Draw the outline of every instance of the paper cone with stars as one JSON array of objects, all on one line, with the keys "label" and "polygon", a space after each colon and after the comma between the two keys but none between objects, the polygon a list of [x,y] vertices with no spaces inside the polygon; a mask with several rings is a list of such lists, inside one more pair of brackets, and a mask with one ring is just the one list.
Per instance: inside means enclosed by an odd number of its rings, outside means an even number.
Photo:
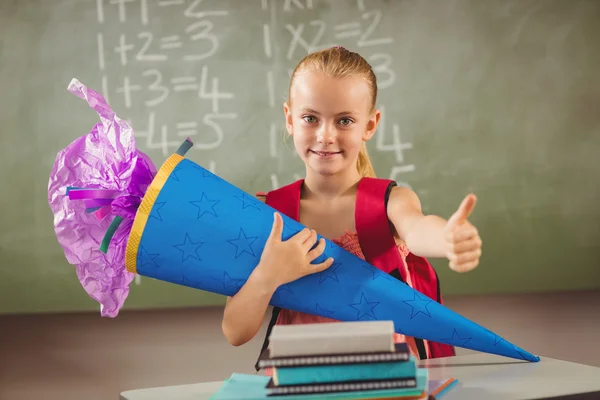
[{"label": "paper cone with stars", "polygon": [[[128,259],[127,267],[131,272],[175,283],[198,282],[195,288],[229,296],[235,295],[257,264],[271,229],[274,209],[189,160],[179,155],[173,155],[161,170],[165,182],[154,183],[156,196],[146,196],[134,222],[133,231],[139,232],[140,242],[130,241],[127,251]],[[367,320],[393,320],[399,333],[466,348],[534,361],[536,357],[505,341],[499,341],[498,336],[459,315],[376,268],[328,240],[325,252],[321,258],[332,256],[336,262],[328,269],[290,283],[279,289],[270,304],[276,306],[344,321]],[[283,240],[287,239],[304,227],[283,214],[285,226]],[[154,204],[160,204],[161,219],[143,217],[144,213],[153,214]],[[152,262],[144,262],[148,254],[137,250],[139,246],[152,249]],[[169,179],[169,172],[177,165],[177,180]]]},{"label": "paper cone with stars", "polygon": [[[121,298],[115,300],[114,293],[93,292],[94,297],[104,306],[110,302],[110,313],[106,310],[103,315],[116,316],[129,289],[130,278],[136,274],[227,296],[235,295],[257,265],[272,227],[274,209],[185,157],[185,151],[177,150],[154,175],[139,200],[128,198],[130,183],[115,191],[108,181],[104,186],[102,195],[113,200],[113,211],[97,217],[106,221],[102,227],[118,237],[101,253],[94,247],[101,240],[93,241],[82,248],[80,239],[60,241],[72,261],[89,269],[87,255],[97,263],[106,263],[86,280],[105,282],[109,270],[115,277],[112,282],[126,282],[127,286],[119,292]],[[316,262],[332,256],[336,263],[327,270],[304,277],[278,288],[270,305],[344,321],[369,320],[392,320],[398,333],[469,349],[530,361],[539,361],[537,357],[498,336],[494,333],[427,297],[326,239],[326,251]],[[70,216],[72,228],[83,234],[97,234],[98,219],[74,216],[84,210],[74,201],[60,199],[53,208],[56,216]],[[85,191],[85,181],[72,182],[64,176],[84,176],[80,173],[61,175],[59,170],[51,179],[50,191],[62,186],[79,186],[78,198],[100,194]],[[118,119],[114,114],[105,115],[110,109],[99,94],[85,88],[79,95],[104,116],[103,121]],[[105,155],[107,162],[97,164],[94,182],[110,173],[113,148],[106,147],[95,153]],[[282,239],[286,240],[305,227],[282,214],[285,226]],[[134,143],[132,132],[111,130],[112,143]],[[116,214],[116,203],[132,204],[137,208],[131,213]],[[87,146],[102,142],[98,135],[108,134],[97,127]],[[69,149],[71,157],[83,157],[87,148]],[[111,228],[126,219],[129,214],[131,222],[115,229]],[[61,169],[62,158],[58,157],[55,169]],[[77,168],[85,163],[73,163],[70,167]],[[130,158],[128,162],[137,163],[138,159]],[[124,263],[126,270],[118,270]]]}]

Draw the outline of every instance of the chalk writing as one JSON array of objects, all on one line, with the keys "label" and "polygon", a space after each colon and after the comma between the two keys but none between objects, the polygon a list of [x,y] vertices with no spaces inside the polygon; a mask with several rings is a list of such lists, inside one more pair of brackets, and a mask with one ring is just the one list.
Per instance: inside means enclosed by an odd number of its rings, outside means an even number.
[{"label": "chalk writing", "polygon": [[138,52],[136,56],[136,61],[167,61],[167,55],[163,54],[152,54],[148,51],[150,47],[153,43],[154,37],[152,33],[148,32],[142,32],[138,34],[138,39],[145,41],[141,48]]},{"label": "chalk writing", "polygon": [[218,10],[208,11],[204,10],[202,11],[197,10],[203,0],[194,0],[188,7],[184,12],[184,16],[186,17],[199,19],[211,16],[225,16],[229,15],[229,11],[225,10]]},{"label": "chalk writing", "polygon": [[170,36],[162,38],[160,41],[161,42],[160,49],[171,49],[180,48],[183,46],[183,42],[181,40],[179,35],[173,35],[175,36]]},{"label": "chalk writing", "polygon": [[378,26],[381,20],[381,15],[382,15],[380,10],[374,10],[364,13],[362,16],[363,19],[370,20],[370,22],[364,33],[361,36],[357,44],[360,47],[364,47],[376,45],[389,44],[393,43],[393,39],[390,37],[384,37],[375,39],[371,37]]},{"label": "chalk writing", "polygon": [[102,32],[97,34],[97,38],[98,56],[99,68],[101,71],[105,69],[105,64],[104,43],[103,36]]},{"label": "chalk writing", "polygon": [[[203,160],[209,160],[224,143],[236,147],[236,135],[256,135],[257,143],[264,143],[264,155],[272,161],[273,170],[266,172],[274,188],[279,187],[279,180],[302,175],[288,169],[294,149],[284,144],[285,122],[281,103],[285,100],[292,71],[299,59],[310,52],[337,45],[359,52],[370,63],[377,78],[379,93],[377,105],[382,111],[383,116],[372,143],[374,163],[379,175],[386,175],[387,168],[390,177],[407,186],[418,167],[414,156],[414,136],[394,107],[386,110],[385,103],[390,101],[390,93],[400,92],[397,86],[399,79],[393,49],[395,38],[394,23],[381,2],[371,2],[347,0],[338,4],[332,0],[264,0],[249,2],[239,9],[246,13],[251,9],[262,11],[263,19],[240,28],[232,24],[247,19],[238,8],[213,0],[95,0],[98,29],[96,33],[97,63],[102,93],[116,110],[123,110],[133,117],[133,126],[141,146],[164,157],[170,155],[185,137],[191,137],[195,144],[192,151],[204,151]],[[238,90],[239,76],[229,76],[227,72],[240,76],[253,83]],[[249,88],[257,94],[235,93]],[[252,109],[245,106],[251,98]],[[256,62],[252,59],[256,54],[261,60]],[[237,62],[241,70],[234,70]]]},{"label": "chalk writing", "polygon": [[148,19],[148,6],[147,1],[149,0],[140,0],[140,15],[141,21],[144,26],[148,25],[149,20]]},{"label": "chalk writing", "polygon": [[118,7],[119,16],[119,20],[122,24],[123,23],[127,22],[126,13],[126,3],[130,3],[136,1],[134,0],[110,0],[109,3],[113,5],[117,5]]},{"label": "chalk writing", "polygon": [[268,59],[272,57],[272,50],[270,36],[270,25],[268,24],[264,24],[263,27],[263,34],[264,52]]},{"label": "chalk writing", "polygon": [[290,24],[286,24],[286,28],[292,36],[287,54],[287,59],[291,60],[295,53],[297,46],[300,45],[306,53],[312,52],[318,49],[318,46],[324,35],[326,27],[326,22],[319,20],[314,20],[309,23],[315,33],[310,43],[307,42],[302,36],[304,32],[305,24],[301,23],[296,26]]},{"label": "chalk writing", "polygon": [[162,84],[163,79],[162,74],[158,69],[151,69],[143,72],[142,77],[151,77],[152,81],[148,87],[148,91],[157,92],[154,97],[150,100],[146,100],[144,104],[148,107],[153,107],[161,103],[166,99],[169,94],[169,89]]},{"label": "chalk writing", "polygon": [[[157,134],[156,113],[152,111],[148,113],[147,122],[145,125],[142,121],[132,120],[129,122],[134,126],[136,136],[139,142],[144,144],[146,149],[153,150],[161,150],[161,157],[168,157],[172,152],[175,149],[181,144],[181,139],[175,140],[169,140],[168,133],[169,132],[167,124],[161,124],[158,128],[161,134]],[[143,138],[146,138],[145,143],[139,139]]]},{"label": "chalk writing", "polygon": [[[209,74],[210,61],[220,47],[216,23],[211,19],[229,16],[229,10],[206,7],[204,0],[96,0],[96,14],[99,25],[105,28],[97,33],[98,67],[101,73],[101,87],[103,95],[108,102],[116,98],[134,118],[129,118],[142,146],[147,150],[158,150],[164,158],[178,147],[183,137],[196,137],[194,150],[214,150],[222,144],[225,134],[224,123],[237,118],[237,113],[225,111],[225,101],[235,100],[235,94],[225,90],[219,76]],[[192,115],[178,114],[175,122],[172,115],[163,115],[163,108],[175,94],[179,96],[188,96],[185,101],[195,98],[198,103],[197,109]],[[172,9],[179,13],[183,22],[166,30],[155,31],[152,18],[160,14],[162,9]],[[184,73],[170,72],[179,60],[183,68],[187,63],[202,62],[206,63]],[[116,65],[108,65],[107,49],[115,55]],[[131,23],[131,16],[139,16],[136,33],[129,28],[137,25]],[[123,26],[123,32],[112,32],[115,21]],[[111,70],[110,79],[106,71]],[[119,103],[114,108],[119,109]]]},{"label": "chalk writing", "polygon": [[177,5],[181,5],[185,3],[185,0],[160,0],[157,5],[160,7],[165,7]]},{"label": "chalk writing", "polygon": [[214,25],[212,21],[208,20],[202,20],[193,23],[186,28],[186,33],[189,34],[191,40],[193,41],[208,42],[208,49],[202,53],[185,55],[183,60],[194,61],[199,61],[210,57],[214,55],[218,48],[218,39],[212,32]]},{"label": "chalk writing", "polygon": [[313,1],[311,0],[307,0],[304,2],[300,0],[285,0],[284,7],[284,11],[291,11],[294,7],[301,10],[306,8],[307,9],[312,9],[313,7]]},{"label": "chalk writing", "polygon": [[171,79],[172,88],[174,92],[190,91],[197,92],[199,89],[197,82],[197,78],[194,76],[188,76],[186,77],[176,77]]},{"label": "chalk writing", "polygon": [[197,130],[198,124],[197,122],[181,122],[176,124],[177,132],[178,130],[177,135],[181,137],[188,137],[193,136],[197,134]]},{"label": "chalk writing", "polygon": [[[270,22],[263,24],[263,39],[264,55],[271,62],[265,73],[268,105],[270,109],[274,111],[276,108],[276,89],[274,69],[276,65],[274,62],[273,48],[271,42],[272,31]],[[269,157],[277,159],[279,158],[279,150],[277,138],[277,121],[273,121],[269,124],[268,135],[268,141]],[[272,23],[275,19],[274,14],[275,11],[273,5],[269,10],[269,5],[267,1],[264,1],[262,9],[269,11]],[[284,9],[288,11],[291,9],[292,2],[286,2]],[[304,7],[303,2],[296,2],[296,6],[302,8]],[[313,7],[311,3],[309,7]]]},{"label": "chalk writing", "polygon": [[378,87],[380,90],[388,88],[394,85],[396,78],[396,74],[391,66],[393,60],[391,54],[381,53],[376,53],[367,58],[372,66],[374,72],[378,78]]},{"label": "chalk writing", "polygon": [[351,22],[349,23],[345,23],[333,26],[334,36],[335,39],[343,39],[348,38],[357,37],[361,35],[360,22]]}]

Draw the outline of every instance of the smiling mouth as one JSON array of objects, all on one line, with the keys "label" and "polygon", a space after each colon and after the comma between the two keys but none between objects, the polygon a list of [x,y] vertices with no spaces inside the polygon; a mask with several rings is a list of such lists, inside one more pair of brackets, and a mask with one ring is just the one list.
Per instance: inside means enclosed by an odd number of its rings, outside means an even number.
[{"label": "smiling mouth", "polygon": [[323,156],[323,157],[336,155],[341,153],[341,151],[337,152],[333,152],[319,151],[310,150],[310,152],[319,156]]}]

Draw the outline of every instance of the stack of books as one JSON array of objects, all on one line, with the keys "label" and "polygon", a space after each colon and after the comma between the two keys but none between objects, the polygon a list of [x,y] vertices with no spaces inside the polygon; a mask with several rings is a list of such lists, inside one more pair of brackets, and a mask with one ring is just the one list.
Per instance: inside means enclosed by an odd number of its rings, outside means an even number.
[{"label": "stack of books", "polygon": [[427,379],[427,369],[417,371],[416,360],[410,353],[406,343],[394,344],[394,326],[392,321],[369,321],[367,322],[338,322],[292,325],[275,325],[271,333],[269,346],[259,358],[259,367],[264,368],[272,367],[272,378],[266,386],[267,396],[303,395],[346,394],[353,393],[355,398],[367,398],[374,395],[378,398],[405,396],[416,397],[422,395]]},{"label": "stack of books", "polygon": [[434,384],[436,393],[454,384],[454,380],[429,382],[428,369],[417,367],[417,360],[410,352],[406,343],[394,344],[394,326],[392,321],[370,321],[366,322],[335,322],[294,325],[275,325],[270,336],[269,345],[260,356],[258,365],[261,369],[270,368],[273,376],[233,374],[211,399],[215,400],[244,399],[355,399],[427,399]]}]

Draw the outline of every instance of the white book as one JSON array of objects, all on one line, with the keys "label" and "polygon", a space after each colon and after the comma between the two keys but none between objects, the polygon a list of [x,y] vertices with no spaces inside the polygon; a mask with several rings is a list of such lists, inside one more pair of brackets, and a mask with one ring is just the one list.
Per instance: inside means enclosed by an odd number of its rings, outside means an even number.
[{"label": "white book", "polygon": [[395,352],[394,339],[394,326],[393,321],[359,321],[355,322],[332,322],[289,325],[274,325],[269,340],[270,358],[305,355],[326,354],[344,354],[378,352]]}]

